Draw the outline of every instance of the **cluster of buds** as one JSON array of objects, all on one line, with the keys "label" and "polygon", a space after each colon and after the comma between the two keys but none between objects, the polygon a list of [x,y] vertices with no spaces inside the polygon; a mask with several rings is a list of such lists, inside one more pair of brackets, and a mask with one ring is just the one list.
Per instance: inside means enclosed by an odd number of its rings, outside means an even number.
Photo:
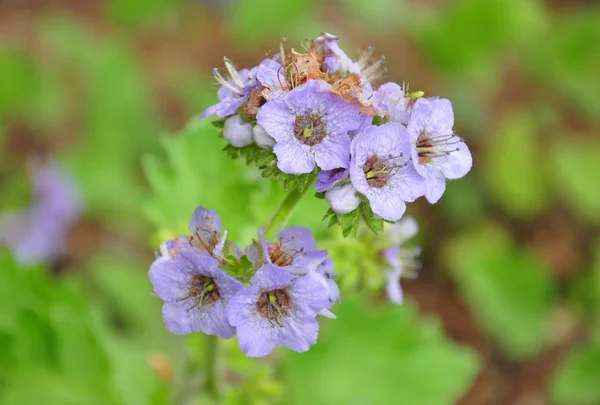
[{"label": "cluster of buds", "polygon": [[358,61],[353,61],[340,47],[336,36],[324,33],[305,46],[305,53],[281,50],[251,69],[237,71],[230,60],[225,60],[227,74],[223,75],[215,69],[214,76],[221,86],[218,92],[219,102],[206,110],[201,117],[217,115],[215,125],[223,127],[223,136],[229,144],[228,150],[234,156],[244,155],[249,162],[255,162],[265,176],[278,175],[284,179],[284,184],[301,187],[307,184],[306,175],[317,176],[315,186],[318,196],[326,198],[330,205],[331,224],[340,223],[345,234],[358,227],[361,218],[374,230],[381,230],[384,221],[395,222],[403,216],[407,204],[424,195],[431,204],[437,202],[445,191],[446,179],[462,178],[472,167],[472,158],[468,146],[453,132],[454,118],[451,102],[435,97],[425,98],[422,92],[408,92],[406,86],[391,82],[380,84],[384,71],[384,58],[374,59],[372,48],[362,54]]}]

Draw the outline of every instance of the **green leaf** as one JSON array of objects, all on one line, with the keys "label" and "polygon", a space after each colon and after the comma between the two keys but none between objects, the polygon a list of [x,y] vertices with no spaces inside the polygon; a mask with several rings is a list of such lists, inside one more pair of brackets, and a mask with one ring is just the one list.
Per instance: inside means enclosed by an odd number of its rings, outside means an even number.
[{"label": "green leaf", "polygon": [[546,206],[548,199],[548,189],[546,181],[547,177],[544,171],[544,161],[540,151],[540,146],[536,134],[537,129],[531,117],[525,113],[516,113],[506,118],[497,129],[490,141],[485,152],[485,159],[482,160],[484,173],[487,180],[486,184],[493,195],[495,201],[510,213],[518,217],[531,217],[539,213]]},{"label": "green leaf", "polygon": [[395,404],[444,405],[454,403],[469,386],[477,372],[478,362],[474,353],[453,343],[445,337],[438,323],[418,316],[412,304],[408,303],[400,307],[391,306],[379,307],[352,299],[345,299],[343,304],[333,308],[338,319],[323,321],[318,343],[305,353],[297,353],[287,350],[283,352],[282,366],[285,380],[291,388],[291,404],[331,405],[366,404]]},{"label": "green leaf", "polygon": [[309,19],[313,16],[314,0],[263,0],[259,2],[255,0],[238,0],[228,9],[229,25],[230,31],[241,41],[247,44],[266,39],[274,42],[274,49],[278,40],[283,36],[289,37],[295,33],[298,39],[311,38],[318,34],[318,30],[312,31]]},{"label": "green leaf", "polygon": [[541,261],[528,251],[515,249],[509,236],[498,226],[489,225],[477,231],[462,235],[450,242],[447,247],[448,261],[460,292],[474,312],[479,322],[493,337],[510,357],[517,359],[528,358],[540,352],[551,340],[552,299],[554,287],[549,271]]},{"label": "green leaf", "polygon": [[208,121],[193,119],[178,137],[163,138],[162,143],[167,157],[146,156],[143,161],[143,169],[153,192],[143,201],[142,208],[148,219],[160,230],[166,230],[170,237],[175,237],[186,227],[195,208],[201,205],[207,208],[217,210],[225,228],[229,228],[230,239],[237,240],[244,226],[255,225],[251,210],[250,198],[255,188],[256,181],[247,176],[248,170],[243,161],[226,159],[222,152],[223,142],[217,135],[217,131]]},{"label": "green leaf", "polygon": [[550,157],[552,161],[552,177],[555,181],[555,187],[557,191],[566,202],[573,207],[582,218],[600,224],[600,194],[597,189],[598,177],[600,170],[600,143],[592,140],[579,140],[570,138],[555,142],[551,150]]},{"label": "green leaf", "polygon": [[550,391],[553,402],[558,405],[594,405],[600,403],[600,386],[598,383],[600,380],[600,342],[594,343],[576,348],[570,352],[568,356],[559,366],[552,380]]}]

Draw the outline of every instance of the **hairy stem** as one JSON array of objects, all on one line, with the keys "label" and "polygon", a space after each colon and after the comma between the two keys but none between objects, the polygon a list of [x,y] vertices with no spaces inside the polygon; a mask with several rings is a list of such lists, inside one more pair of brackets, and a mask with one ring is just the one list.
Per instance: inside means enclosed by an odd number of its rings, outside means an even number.
[{"label": "hairy stem", "polygon": [[305,187],[301,189],[296,188],[290,191],[283,200],[272,215],[265,228],[265,236],[266,240],[271,240],[279,230],[280,230],[285,226],[290,216],[295,208],[309,189],[311,189],[318,175],[312,174],[309,179]]},{"label": "hairy stem", "polygon": [[204,371],[204,393],[209,397],[213,399],[213,403],[218,404],[220,403],[220,393],[218,377],[218,348],[219,342],[217,337],[213,335],[205,335],[205,348]]}]

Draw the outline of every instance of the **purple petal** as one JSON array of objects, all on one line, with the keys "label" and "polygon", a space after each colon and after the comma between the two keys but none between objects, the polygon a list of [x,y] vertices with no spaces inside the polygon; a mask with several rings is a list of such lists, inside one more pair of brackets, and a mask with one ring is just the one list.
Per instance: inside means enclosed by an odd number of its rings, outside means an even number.
[{"label": "purple petal", "polygon": [[[320,192],[328,190],[340,181],[348,177],[348,168],[337,168],[332,170],[323,170],[319,172],[317,180],[315,184],[315,188],[317,192]],[[348,161],[345,167],[350,166]]]},{"label": "purple petal", "polygon": [[273,150],[277,157],[277,165],[279,169],[285,173],[292,174],[300,174],[309,173],[315,168],[315,160],[311,153],[310,147],[307,146],[294,139],[290,141],[277,143],[274,147]]}]

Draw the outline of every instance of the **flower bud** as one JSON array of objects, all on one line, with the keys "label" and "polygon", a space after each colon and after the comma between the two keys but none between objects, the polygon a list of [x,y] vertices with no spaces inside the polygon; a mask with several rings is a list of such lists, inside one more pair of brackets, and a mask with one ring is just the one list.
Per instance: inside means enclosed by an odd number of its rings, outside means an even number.
[{"label": "flower bud", "polygon": [[346,185],[336,186],[326,192],[325,196],[331,207],[337,214],[346,214],[356,209],[359,205],[361,200],[355,188],[350,184],[344,184]]},{"label": "flower bud", "polygon": [[232,145],[239,148],[253,144],[252,129],[252,125],[241,118],[240,115],[234,115],[227,119],[224,124],[223,133],[224,138]]},{"label": "flower bud", "polygon": [[260,147],[265,149],[272,148],[275,144],[275,139],[268,135],[264,128],[260,125],[257,124],[252,130],[253,134],[254,142]]}]

